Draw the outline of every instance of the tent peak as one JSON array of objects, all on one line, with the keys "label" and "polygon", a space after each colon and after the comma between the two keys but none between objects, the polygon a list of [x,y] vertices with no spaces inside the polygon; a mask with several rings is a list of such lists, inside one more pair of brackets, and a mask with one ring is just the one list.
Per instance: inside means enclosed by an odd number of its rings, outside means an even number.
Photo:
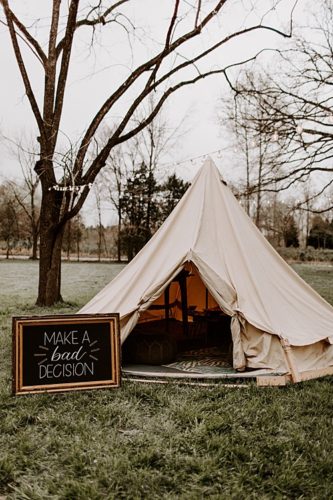
[{"label": "tent peak", "polygon": [[204,162],[198,173],[198,175],[202,174],[209,175],[213,175],[218,176],[219,180],[225,185],[227,186],[227,184],[215,163],[210,156],[207,156],[207,157]]}]

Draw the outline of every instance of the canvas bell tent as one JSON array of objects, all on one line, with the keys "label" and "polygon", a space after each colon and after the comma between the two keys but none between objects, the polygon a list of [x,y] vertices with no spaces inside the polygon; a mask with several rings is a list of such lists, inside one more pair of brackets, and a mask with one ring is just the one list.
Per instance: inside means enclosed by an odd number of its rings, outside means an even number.
[{"label": "canvas bell tent", "polygon": [[302,379],[302,374],[307,373],[311,377],[333,372],[333,308],[295,273],[276,252],[252,222],[222,179],[217,168],[211,159],[207,159],[180,202],[160,228],[140,252],[122,271],[118,276],[81,309],[80,313],[98,313],[119,312],[121,321],[121,338],[123,344],[136,325],[148,325],[153,321],[163,320],[166,326],[162,333],[167,336],[170,331],[170,321],[181,324],[182,336],[190,340],[196,336],[198,320],[223,316],[230,319],[229,323],[214,320],[214,340],[223,342],[224,337],[230,335],[233,367],[238,370],[263,369],[289,374],[294,382]]}]

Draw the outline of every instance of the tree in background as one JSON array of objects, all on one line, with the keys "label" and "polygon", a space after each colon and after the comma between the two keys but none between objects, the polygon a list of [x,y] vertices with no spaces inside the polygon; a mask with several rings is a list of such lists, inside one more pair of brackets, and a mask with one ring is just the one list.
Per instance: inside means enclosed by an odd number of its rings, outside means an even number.
[{"label": "tree in background", "polygon": [[72,253],[76,253],[76,257],[79,262],[80,258],[80,245],[84,235],[85,231],[85,227],[82,221],[82,217],[79,213],[75,218],[71,219],[66,225],[64,233],[63,244],[63,251],[65,251],[67,256],[67,260],[69,261]]},{"label": "tree in background", "polygon": [[289,198],[282,201],[277,198],[276,193],[266,193],[264,202],[262,208],[262,221],[261,230],[270,243],[276,248],[287,247],[292,246],[297,247],[301,245],[305,247],[306,239],[306,234],[302,235],[304,230],[301,216],[305,213],[299,211],[298,206],[299,201],[290,196]]},{"label": "tree in background", "polygon": [[313,217],[311,228],[308,239],[308,245],[317,248],[328,248],[333,249],[333,220],[330,222],[326,219],[319,215]]},{"label": "tree in background", "polygon": [[121,201],[123,218],[122,229],[122,247],[127,256],[130,261],[147,242],[164,221],[174,208],[185,192],[190,183],[185,182],[174,174],[168,176],[164,183],[159,184],[153,173],[145,164],[141,164],[140,168],[128,179],[123,191]]},{"label": "tree in background", "polygon": [[121,199],[126,180],[129,174],[127,171],[127,156],[125,152],[125,144],[114,149],[112,153],[109,157],[104,168],[95,182],[95,186],[99,186],[102,195],[107,202],[110,202],[112,207],[116,210],[118,217],[117,244],[117,258],[118,262],[121,262],[121,239],[122,217],[122,208]]},{"label": "tree in background", "polygon": [[[275,132],[267,124],[265,118],[265,111],[258,104],[259,94],[254,97],[250,94],[241,92],[241,89],[246,88],[250,85],[260,88],[265,88],[265,83],[261,80],[251,71],[244,71],[238,81],[238,91],[235,95],[231,94],[223,99],[220,114],[220,125],[225,125],[232,135],[233,151],[239,158],[240,163],[245,166],[245,173],[242,177],[238,189],[238,197],[245,201],[244,207],[248,215],[252,216],[258,228],[261,228],[264,222],[262,216],[265,192],[270,188],[275,189],[276,182],[275,178],[281,170],[279,152],[275,145]],[[267,184],[266,178],[270,178]]]},{"label": "tree in background", "polygon": [[[277,153],[281,167],[278,172],[271,170],[264,180],[263,187],[270,188],[275,182],[277,191],[285,190],[292,186],[314,178],[314,175],[321,174],[321,187],[316,192],[319,202],[323,201],[322,193],[333,184],[333,168],[332,164],[333,150],[333,98],[332,94],[333,74],[332,42],[333,38],[333,6],[330,0],[322,0],[311,5],[314,10],[311,26],[300,26],[288,49],[280,51],[275,64],[265,69],[256,65],[252,72],[256,71],[257,77],[252,79],[241,76],[234,88],[238,96],[246,101],[256,103],[257,108],[262,117],[262,123],[276,143],[271,155],[272,161]],[[315,213],[321,213],[332,209],[332,199],[326,203],[308,209]],[[302,206],[308,205],[305,198]]]},{"label": "tree in background", "polygon": [[[98,27],[105,28],[116,35],[116,43],[119,44],[120,29],[125,31],[125,40],[129,41],[129,58],[133,53],[133,41],[139,36],[144,39],[143,33],[136,24],[135,15],[128,7],[130,0],[85,2],[78,0],[63,1],[57,0],[48,3],[51,8],[50,16],[46,19],[25,20],[13,11],[11,0],[0,0],[4,15],[1,26],[8,31],[13,49],[15,59],[38,130],[37,139],[39,155],[34,168],[40,179],[42,192],[40,219],[40,245],[38,305],[51,305],[61,299],[60,289],[62,240],[66,223],[78,214],[88,195],[91,186],[115,147],[124,143],[146,128],[154,119],[168,98],[180,89],[193,84],[210,75],[227,76],[227,67],[216,67],[217,56],[210,67],[202,65],[210,54],[214,55],[231,40],[252,31],[269,30],[286,37],[291,35],[271,26],[259,22],[225,34],[214,41],[207,29],[216,22],[223,23],[225,4],[231,4],[230,0],[198,0],[192,3],[179,0],[171,1],[169,16],[162,16],[158,44],[145,37],[145,48],[149,55],[145,59],[133,64],[121,82],[105,78],[104,102],[96,109],[90,122],[84,120],[87,125],[77,146],[73,152],[70,170],[61,175],[57,175],[59,140],[72,53],[74,46],[81,48],[78,33],[91,29],[94,36]],[[97,134],[112,112],[113,128],[95,157],[90,154]],[[154,109],[138,123],[130,122],[140,106],[153,93],[156,97]],[[44,81],[44,88],[41,96],[34,85],[35,81]],[[33,62],[31,56],[35,57],[36,69],[40,72],[37,77],[31,70]],[[118,111],[120,102],[124,108],[119,116]],[[273,1],[266,10],[279,4]],[[198,37],[201,43],[191,44]]]},{"label": "tree in background", "polygon": [[82,219],[80,214],[78,214],[73,220],[74,223],[72,229],[73,240],[75,247],[76,254],[77,260],[78,262],[80,259],[80,245],[83,238],[85,228],[82,222]]},{"label": "tree in background", "polygon": [[231,133],[232,139],[232,147],[234,155],[238,157],[241,164],[245,164],[245,176],[242,174],[242,179],[237,187],[237,198],[246,200],[245,201],[244,207],[248,215],[252,215],[250,208],[251,204],[252,184],[251,179],[252,163],[250,155],[251,145],[251,125],[245,118],[246,109],[243,109],[243,103],[238,101],[236,107],[236,102],[233,95],[230,93],[228,97],[224,97],[221,101],[221,108],[219,114],[219,120],[222,127],[226,126],[227,131]]},{"label": "tree in background", "polygon": [[288,214],[283,220],[283,234],[284,242],[286,247],[299,247],[299,243],[298,230],[295,220],[292,214]]},{"label": "tree in background", "polygon": [[129,260],[141,249],[150,238],[155,230],[157,225],[160,220],[160,210],[158,196],[160,190],[153,172],[148,166],[142,163],[138,169],[133,172],[132,177],[128,178],[124,187],[121,199],[122,223],[122,244]]},{"label": "tree in background", "polygon": [[20,238],[20,230],[16,207],[15,199],[12,197],[9,187],[4,185],[0,187],[0,239],[4,241],[5,245],[6,257],[8,259],[11,252],[18,242]]},{"label": "tree in background", "polygon": [[102,194],[101,183],[97,178],[93,188],[95,199],[95,206],[97,210],[97,220],[98,218],[97,227],[98,236],[97,249],[98,260],[100,262],[103,251],[103,247],[106,254],[107,254],[107,248],[105,236],[105,229],[102,220]]},{"label": "tree in background", "polygon": [[164,183],[161,184],[161,193],[162,197],[160,209],[161,211],[161,223],[165,220],[175,207],[187,190],[191,183],[185,181],[181,179],[175,174],[170,174],[167,178]]},{"label": "tree in background", "polygon": [[37,260],[38,256],[39,227],[40,217],[40,194],[38,191],[40,180],[34,169],[37,153],[34,149],[34,145],[32,139],[26,140],[21,139],[15,143],[12,151],[19,163],[23,177],[23,183],[19,185],[17,182],[9,181],[8,185],[11,189],[14,199],[21,209],[25,214],[28,221],[29,235],[29,245],[31,249],[31,260]]},{"label": "tree in background", "polygon": [[[153,221],[151,219],[152,212],[156,211],[157,176],[161,177],[163,157],[170,151],[174,151],[180,139],[179,129],[183,121],[177,125],[169,126],[165,115],[162,111],[147,127],[126,143],[114,149],[95,185],[99,186],[99,190],[106,201],[111,203],[118,215],[118,232],[117,253],[119,263],[121,258],[122,249],[134,248],[126,254],[134,255],[150,237],[155,230]],[[129,192],[135,192],[135,187],[130,184],[134,182],[139,190],[144,201],[145,209],[145,231],[133,222],[133,214],[130,218],[126,211],[136,212],[134,200],[129,210]],[[148,105],[148,114],[154,109],[154,98],[149,98]],[[136,115],[135,119],[139,124],[142,118]],[[125,238],[124,245],[121,238]],[[141,200],[140,206],[144,207]]]}]

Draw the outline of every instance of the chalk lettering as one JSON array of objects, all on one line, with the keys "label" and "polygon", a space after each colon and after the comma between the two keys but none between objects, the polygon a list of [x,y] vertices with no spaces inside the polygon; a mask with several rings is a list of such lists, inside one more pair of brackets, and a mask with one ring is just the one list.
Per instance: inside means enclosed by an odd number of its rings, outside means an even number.
[{"label": "chalk lettering", "polygon": [[69,378],[73,376],[80,377],[90,375],[94,375],[94,362],[89,363],[85,362],[85,363],[80,362],[78,363],[55,364],[39,365],[39,379],[65,378]]},{"label": "chalk lettering", "polygon": [[53,352],[51,357],[51,361],[60,361],[58,360],[69,361],[74,360],[79,361],[83,358],[86,353],[84,351],[81,355],[81,352],[84,346],[80,346],[80,348],[72,353],[70,352],[64,352],[62,353],[58,352],[59,345],[58,347],[57,345]]},{"label": "chalk lettering", "polygon": [[54,344],[55,342],[55,333],[54,331],[51,335],[51,337],[49,337],[47,332],[44,332],[44,345],[46,345],[48,343]]},{"label": "chalk lettering", "polygon": [[78,336],[77,335],[78,331],[76,330],[74,330],[71,332],[72,336],[71,341],[70,343],[75,345],[79,344]]},{"label": "chalk lettering", "polygon": [[84,342],[88,342],[90,345],[90,339],[87,331],[85,331],[83,336],[82,343]]},{"label": "chalk lettering", "polygon": [[[71,330],[73,331],[55,332],[55,331],[50,334],[47,333],[49,332],[44,332],[44,345],[48,344],[57,345],[59,344],[64,345],[79,345],[78,332],[77,330]],[[85,340],[83,339],[82,343]]]}]

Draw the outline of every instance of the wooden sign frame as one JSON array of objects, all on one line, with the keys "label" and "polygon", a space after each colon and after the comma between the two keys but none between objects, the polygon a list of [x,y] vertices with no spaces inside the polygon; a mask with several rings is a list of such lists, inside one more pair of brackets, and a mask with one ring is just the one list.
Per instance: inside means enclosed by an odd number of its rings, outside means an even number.
[{"label": "wooden sign frame", "polygon": [[[13,379],[12,390],[14,395],[19,395],[48,392],[59,392],[120,387],[121,381],[121,354],[120,341],[119,314],[75,314],[72,315],[24,316],[12,318],[13,346]],[[61,381],[53,380],[52,373],[55,377],[55,367],[57,367],[56,377]],[[42,383],[41,378],[47,378],[46,383]],[[69,378],[68,382],[63,379]]]}]

